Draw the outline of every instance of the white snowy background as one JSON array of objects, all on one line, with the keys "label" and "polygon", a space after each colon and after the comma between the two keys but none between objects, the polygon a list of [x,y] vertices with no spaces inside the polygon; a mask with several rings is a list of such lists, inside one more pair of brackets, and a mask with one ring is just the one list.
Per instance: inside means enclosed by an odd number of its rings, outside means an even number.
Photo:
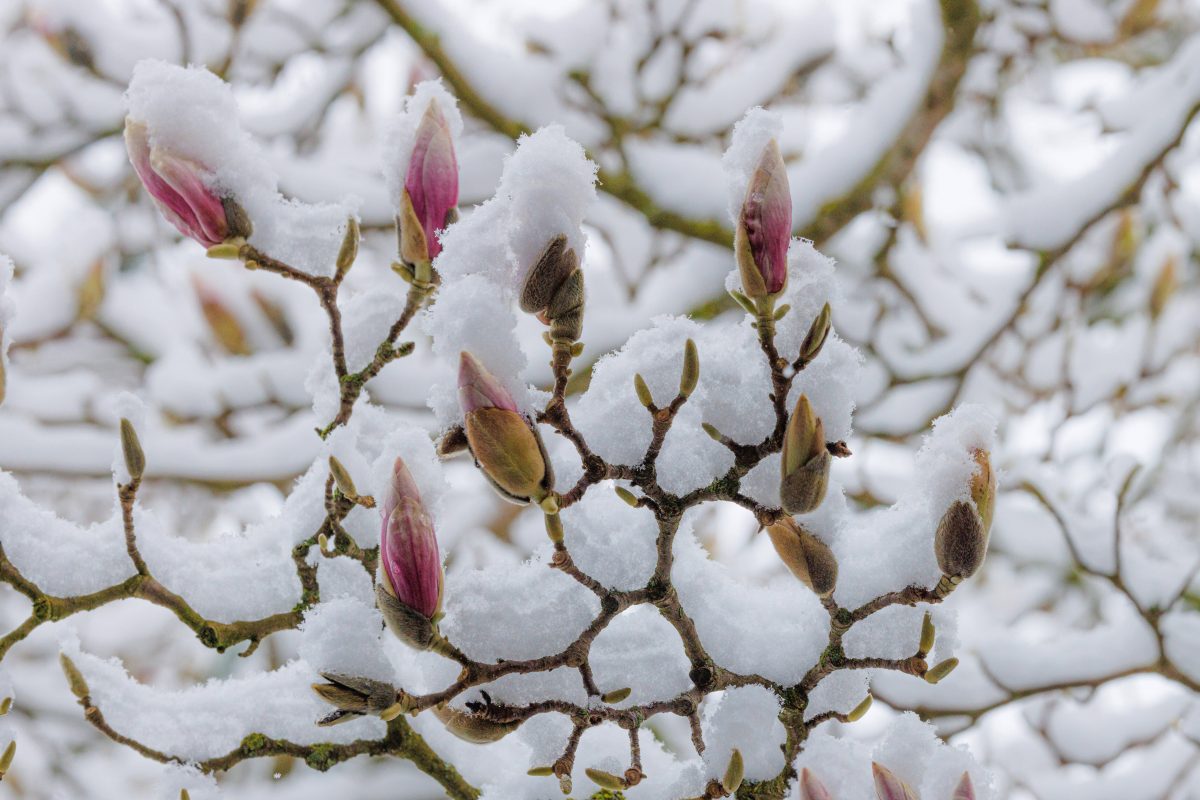
[{"label": "white snowy background", "polygon": [[[740,160],[721,161],[736,122],[755,104],[777,113],[791,183],[796,242],[781,341],[794,352],[821,303],[831,301],[836,334],[802,382],[833,439],[846,437],[854,458],[836,460],[833,499],[812,520],[841,561],[843,604],[937,574],[924,543],[970,467],[961,454],[992,435],[1001,490],[987,565],[936,611],[940,649],[963,664],[937,687],[894,673],[837,675],[809,711],[852,708],[870,686],[877,702],[860,723],[826,725],[800,756],[840,800],[868,799],[872,758],[902,771],[927,800],[940,800],[968,765],[996,798],[1182,799],[1200,795],[1200,296],[1195,249],[1200,235],[1200,5],[1190,0],[813,0],[377,0],[3,0],[0,12],[0,254],[0,350],[8,380],[0,417],[0,545],[46,592],[89,593],[131,575],[112,498],[119,416],[137,421],[148,464],[137,526],[151,571],[206,616],[227,622],[290,610],[300,595],[289,550],[319,524],[324,455],[339,453],[367,491],[381,489],[389,460],[403,452],[433,508],[447,567],[447,634],[478,658],[539,656],[568,642],[594,614],[593,598],[550,570],[540,516],[500,503],[465,461],[436,465],[426,436],[454,418],[452,357],[464,346],[493,353],[531,404],[551,377],[539,325],[500,302],[538,229],[496,232],[553,213],[583,221],[588,298],[583,364],[599,362],[572,413],[600,455],[636,459],[650,432],[629,382],[641,370],[657,398],[673,391],[684,339],[698,341],[703,380],[666,443],[659,478],[672,491],[703,485],[729,465],[700,422],[747,442],[770,428],[755,399],[766,370],[744,356],[751,333],[725,293]],[[0,735],[20,745],[0,795],[35,798],[209,797],[211,781],[143,759],[87,726],[55,662],[62,647],[75,654],[113,727],[189,759],[227,753],[251,730],[311,743],[380,734],[375,719],[321,731],[310,724],[327,709],[308,689],[314,668],[350,668],[432,691],[454,677],[447,664],[381,637],[361,567],[320,560],[322,601],[299,630],[273,634],[248,659],[207,649],[166,610],[133,599],[39,628],[4,657],[2,693],[17,697]],[[160,218],[129,167],[120,135],[134,65],[145,58],[208,66],[233,86],[222,107],[196,82],[179,82],[165,106],[140,110],[195,122],[177,135],[225,164],[265,210],[279,192],[310,204],[258,232],[272,253],[327,266],[347,213],[360,214],[366,239],[347,284],[350,360],[365,361],[404,300],[393,272],[394,120],[414,84],[441,75],[461,99],[462,210],[487,201],[446,239],[444,302],[410,331],[417,350],[373,379],[355,425],[324,444],[312,431],[332,414],[326,322],[306,287],[208,257]],[[676,547],[680,595],[719,662],[795,681],[820,654],[825,634],[802,621],[821,608],[786,572],[747,512],[709,505],[688,516]],[[643,737],[648,781],[629,796],[656,798],[720,772],[731,747],[742,747],[751,778],[779,770],[771,696],[747,687],[705,705],[706,763],[683,764],[669,754],[691,752],[686,722],[656,719]],[[322,774],[285,759],[249,761],[219,778],[225,797],[433,798],[440,788],[404,761],[359,759]],[[563,516],[575,561],[607,586],[636,587],[650,568],[650,517],[597,490]],[[632,684],[636,703],[686,689],[686,660],[662,620],[636,609],[598,639],[593,663],[603,688]],[[425,714],[413,726],[492,798],[529,791],[523,770],[556,757],[569,725],[548,716],[490,749],[461,744]],[[921,615],[894,608],[847,638],[848,654],[907,655]],[[579,681],[502,679],[491,693],[514,703],[548,690],[582,701]],[[619,771],[626,735],[610,725],[584,737],[602,768]],[[0,594],[0,633],[28,618],[29,602],[6,587]],[[579,475],[566,442],[550,440],[561,486]],[[377,535],[376,517],[360,509],[346,522],[362,543]],[[774,461],[745,490],[770,503]],[[598,192],[588,189],[589,169],[569,136],[600,166]],[[567,197],[558,204],[523,189],[552,184]],[[510,160],[518,134],[548,125]]]}]

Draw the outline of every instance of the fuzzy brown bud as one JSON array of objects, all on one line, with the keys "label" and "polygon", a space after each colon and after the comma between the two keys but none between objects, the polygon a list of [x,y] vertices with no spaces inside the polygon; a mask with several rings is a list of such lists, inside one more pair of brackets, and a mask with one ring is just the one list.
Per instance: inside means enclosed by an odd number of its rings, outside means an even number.
[{"label": "fuzzy brown bud", "polygon": [[389,684],[371,679],[335,673],[326,673],[320,673],[329,683],[315,684],[311,687],[326,702],[334,706],[335,710],[317,722],[318,726],[328,726],[337,724],[358,716],[371,715],[378,716],[390,708],[396,701],[396,693],[393,687]]},{"label": "fuzzy brown bud", "polygon": [[836,587],[838,564],[829,546],[798,524],[793,519],[785,517],[767,528],[768,535],[781,560],[794,576],[820,597],[828,597]]},{"label": "fuzzy brown bud", "polygon": [[375,593],[377,605],[389,630],[402,641],[417,650],[426,650],[431,646],[434,636],[433,624],[429,618],[401,602],[385,588],[384,581],[376,583]]},{"label": "fuzzy brown bud", "polygon": [[497,741],[517,729],[522,721],[502,722],[495,722],[487,719],[482,716],[444,705],[433,708],[433,713],[441,721],[448,731],[460,739],[477,744],[484,744]]},{"label": "fuzzy brown bud", "polygon": [[786,428],[782,450],[780,494],[784,510],[791,514],[809,513],[820,505],[825,496],[832,457],[826,446],[823,422],[816,417],[806,396],[801,394]]}]

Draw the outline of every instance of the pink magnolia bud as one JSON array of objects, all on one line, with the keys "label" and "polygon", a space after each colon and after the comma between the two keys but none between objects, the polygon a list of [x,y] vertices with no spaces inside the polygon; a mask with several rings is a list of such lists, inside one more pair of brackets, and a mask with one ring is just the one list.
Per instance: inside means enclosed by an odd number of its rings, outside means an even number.
[{"label": "pink magnolia bud", "polygon": [[787,253],[791,237],[792,204],[786,168],[776,141],[772,139],[768,143],[750,180],[740,214],[735,237],[735,249],[745,294],[753,299],[779,293],[787,282]]},{"label": "pink magnolia bud", "polygon": [[976,794],[969,773],[964,772],[950,800],[976,800]]},{"label": "pink magnolia bud", "polygon": [[460,404],[464,413],[464,429],[470,450],[479,467],[502,496],[517,503],[535,502],[540,503],[552,495],[553,475],[549,460],[535,427],[518,409],[512,396],[471,353],[462,352],[460,357],[459,388]]},{"label": "pink magnolia bud", "polygon": [[391,483],[381,507],[383,525],[381,533],[380,560],[384,579],[383,588],[403,605],[428,619],[433,617],[441,607],[442,569],[438,545],[432,522],[422,504],[418,490],[409,470],[401,459],[397,458],[394,464]]},{"label": "pink magnolia bud", "polygon": [[152,143],[145,123],[126,118],[125,139],[129,158],[139,178],[165,218],[184,235],[207,247],[212,247],[234,237],[250,235],[250,226],[241,209],[230,198],[222,198],[206,181],[210,172],[199,164]]},{"label": "pink magnolia bud", "polygon": [[[447,218],[458,204],[458,170],[450,128],[436,100],[431,100],[418,126],[405,180],[404,189],[414,217],[421,230],[425,254],[410,252],[415,247],[420,247],[414,232],[401,235],[410,241],[409,253],[402,253],[405,258],[421,256],[430,261],[440,253],[442,247],[435,234],[447,224]],[[408,212],[404,208],[401,226]]]},{"label": "pink magnolia bud", "polygon": [[872,763],[872,769],[876,793],[878,800],[920,800],[915,791],[891,771],[877,763]]},{"label": "pink magnolia bud", "polygon": [[816,778],[808,768],[803,768],[801,776],[801,800],[832,800],[832,797],[822,782]]}]

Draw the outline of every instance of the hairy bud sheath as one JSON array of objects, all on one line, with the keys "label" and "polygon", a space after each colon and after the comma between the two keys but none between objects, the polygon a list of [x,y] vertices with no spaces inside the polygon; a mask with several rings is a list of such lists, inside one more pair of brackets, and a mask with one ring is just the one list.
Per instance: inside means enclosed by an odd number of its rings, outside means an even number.
[{"label": "hairy bud sheath", "polygon": [[231,197],[221,195],[210,186],[211,174],[205,167],[152,142],[146,124],[127,117],[125,124],[125,141],[130,161],[137,175],[164,217],[184,235],[209,248],[238,237],[245,238],[251,234],[251,225],[243,210]]},{"label": "hairy bud sheath", "polygon": [[969,482],[970,501],[956,500],[946,511],[940,521],[935,536],[935,553],[940,567],[944,575],[960,580],[970,577],[979,569],[986,553],[989,532],[993,516],[996,488],[996,481],[987,451],[979,449],[972,454],[978,467]]},{"label": "hairy bud sheath", "polygon": [[888,769],[877,763],[872,763],[872,769],[876,793],[878,800],[919,800],[918,796],[914,790]]},{"label": "hairy bud sheath", "polygon": [[382,525],[380,551],[380,578],[376,587],[377,603],[389,628],[402,640],[418,649],[428,649],[433,637],[432,619],[440,610],[443,576],[438,544],[432,522],[424,508],[415,482],[403,461],[397,458],[393,466],[392,479],[381,507]]},{"label": "hairy bud sheath", "polygon": [[806,396],[801,395],[786,428],[782,450],[781,500],[784,510],[791,514],[809,513],[820,505],[825,496],[832,457],[826,446],[823,424],[815,415]]},{"label": "hairy bud sheath", "polygon": [[397,218],[399,229],[401,258],[411,265],[431,262],[442,250],[435,233],[451,222],[458,202],[459,182],[458,170],[451,132],[437,101],[431,100],[418,126],[405,180]]},{"label": "hairy bud sheath", "polygon": [[550,241],[526,276],[519,299],[521,310],[538,316],[540,321],[550,326],[550,336],[553,341],[574,342],[581,336],[584,304],[584,277],[575,251],[568,247],[567,237],[560,233]]},{"label": "hairy bud sheath", "polygon": [[830,548],[822,541],[787,516],[767,528],[767,532],[778,555],[794,576],[820,597],[828,597],[835,590],[838,570],[837,562]]},{"label": "hairy bud sheath", "polygon": [[749,298],[758,299],[777,294],[785,287],[787,276],[787,252],[791,236],[792,203],[786,168],[776,141],[772,139],[763,150],[757,168],[751,177],[739,216],[735,234],[735,251],[744,292]]},{"label": "hairy bud sheath", "polygon": [[438,705],[433,710],[434,715],[441,721],[448,731],[458,738],[471,743],[484,744],[497,741],[517,729],[522,721],[502,722],[495,722],[487,719],[480,715],[456,709],[448,705]]},{"label": "hairy bud sheath", "polygon": [[808,768],[804,768],[801,773],[800,786],[800,800],[833,800],[830,794],[824,785]]},{"label": "hairy bud sheath", "polygon": [[396,693],[393,687],[387,683],[366,678],[324,672],[320,674],[330,683],[312,685],[313,690],[324,700],[334,706],[335,710],[317,722],[318,726],[331,726],[364,715],[380,715],[395,703]]},{"label": "hairy bud sheath", "polygon": [[519,503],[533,502],[539,503],[550,494],[553,476],[540,436],[534,427],[519,411],[511,395],[489,371],[470,353],[463,352],[460,357],[459,386],[460,404],[465,416],[464,426],[469,447],[478,465],[503,497]]},{"label": "hairy bud sheath", "polygon": [[829,304],[825,303],[822,309],[812,323],[801,345],[799,353],[799,360],[805,364],[812,362],[820,352],[824,345],[831,327],[831,309]]}]

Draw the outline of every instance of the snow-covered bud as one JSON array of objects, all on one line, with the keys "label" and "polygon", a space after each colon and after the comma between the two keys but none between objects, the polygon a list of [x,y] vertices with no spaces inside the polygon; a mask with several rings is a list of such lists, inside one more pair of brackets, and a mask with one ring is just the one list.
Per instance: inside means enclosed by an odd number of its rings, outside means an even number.
[{"label": "snow-covered bud", "polygon": [[550,241],[526,276],[519,299],[521,309],[528,313],[536,314],[539,320],[550,326],[550,336],[552,341],[575,342],[581,334],[584,303],[584,277],[575,251],[568,247],[567,235],[559,234]]},{"label": "snow-covered bud", "polygon": [[801,773],[800,788],[800,800],[832,800],[832,797],[824,785],[808,768],[804,768]]},{"label": "snow-covered bud", "polygon": [[430,101],[417,129],[402,193],[398,219],[401,257],[409,265],[431,262],[442,250],[435,233],[451,222],[458,203],[459,177],[451,130],[436,99]]},{"label": "snow-covered bud", "polygon": [[791,514],[809,513],[817,508],[825,497],[832,457],[826,446],[823,424],[814,414],[806,395],[801,395],[786,428],[782,448],[782,469],[780,493],[784,510]]},{"label": "snow-covered bud", "polygon": [[125,418],[120,419],[120,437],[124,463],[132,481],[139,481],[143,475],[145,464],[144,453],[135,429],[131,422]]},{"label": "snow-covered bud", "polygon": [[837,562],[830,547],[787,516],[767,528],[767,532],[778,555],[794,576],[820,597],[828,597],[835,589],[838,570]]},{"label": "snow-covered bud", "polygon": [[381,575],[376,587],[377,603],[389,628],[403,641],[417,649],[427,649],[433,641],[433,619],[440,609],[443,575],[438,545],[432,522],[422,504],[419,492],[409,470],[398,457],[394,463],[390,485],[381,506],[382,526],[379,558]]},{"label": "snow-covered bud", "polygon": [[460,358],[459,383],[459,401],[465,416],[464,426],[470,450],[478,465],[502,496],[519,503],[531,502],[540,503],[550,494],[553,478],[549,460],[539,435],[533,425],[519,412],[512,396],[486,368],[470,353],[462,352]]},{"label": "snow-covered bud", "polygon": [[396,702],[396,690],[389,684],[371,679],[340,674],[321,672],[321,676],[330,683],[312,685],[313,690],[324,700],[334,706],[335,710],[318,721],[318,726],[328,726],[349,720],[357,716],[372,715],[380,715]]},{"label": "snow-covered bud", "polygon": [[485,718],[484,716],[459,710],[447,705],[440,705],[433,709],[434,715],[441,721],[448,731],[458,738],[471,743],[484,744],[497,741],[517,729],[522,721],[496,722]]},{"label": "snow-covered bud", "polygon": [[972,455],[978,467],[969,482],[970,501],[958,500],[951,505],[940,520],[935,537],[935,551],[939,565],[944,575],[956,581],[968,578],[979,569],[986,553],[989,532],[993,516],[996,488],[996,481],[987,451],[978,448]]},{"label": "snow-covered bud", "polygon": [[730,794],[735,794],[741,786],[744,776],[744,761],[739,749],[734,748],[732,752],[721,782],[722,787]]},{"label": "snow-covered bud", "polygon": [[976,795],[971,777],[968,772],[964,772],[951,797],[950,800],[976,800]]},{"label": "snow-covered bud", "polygon": [[251,225],[245,213],[233,198],[221,194],[211,186],[211,171],[199,164],[151,141],[147,125],[128,117],[125,123],[125,140],[129,158],[139,178],[165,218],[183,234],[208,248],[219,245],[231,239],[249,237]]},{"label": "snow-covered bud", "polygon": [[878,800],[919,800],[918,796],[914,790],[888,769],[877,763],[872,763],[872,769],[876,793]]},{"label": "snow-covered bud", "polygon": [[787,252],[791,237],[792,204],[786,168],[776,140],[771,139],[763,151],[755,171],[751,177],[739,216],[735,237],[735,250],[744,293],[751,298],[757,299],[776,294],[783,290],[787,277]]}]

